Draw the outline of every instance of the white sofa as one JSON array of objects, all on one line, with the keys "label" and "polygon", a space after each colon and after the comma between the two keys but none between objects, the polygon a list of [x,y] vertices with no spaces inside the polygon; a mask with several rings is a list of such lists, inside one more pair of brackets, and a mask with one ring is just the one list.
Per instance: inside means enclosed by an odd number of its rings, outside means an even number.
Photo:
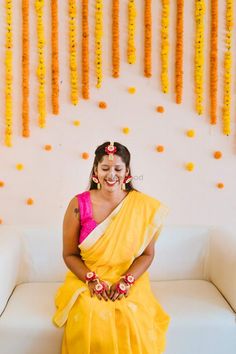
[{"label": "white sofa", "polygon": [[[156,244],[156,256],[149,270],[152,282],[152,288],[162,306],[171,317],[171,321],[167,335],[167,341],[166,354],[236,354],[236,230],[232,228],[217,228],[201,226],[165,226]],[[67,270],[62,259],[62,241],[61,228],[53,225],[47,228],[39,226],[22,226],[16,227],[1,225],[0,230],[0,354],[60,354],[60,350],[63,328],[59,329],[52,324],[51,319],[54,312],[54,294],[63,280]]]}]

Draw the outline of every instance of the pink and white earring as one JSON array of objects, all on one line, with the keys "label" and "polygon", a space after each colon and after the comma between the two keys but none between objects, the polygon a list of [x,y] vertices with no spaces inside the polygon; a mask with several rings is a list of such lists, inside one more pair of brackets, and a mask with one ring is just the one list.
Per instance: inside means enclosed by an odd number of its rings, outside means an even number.
[{"label": "pink and white earring", "polygon": [[129,175],[125,177],[123,182],[122,185],[122,190],[126,190],[126,184],[130,183],[133,177]]},{"label": "pink and white earring", "polygon": [[95,175],[93,175],[92,178],[93,182],[97,184],[97,189],[101,189],[101,185],[97,176]]}]

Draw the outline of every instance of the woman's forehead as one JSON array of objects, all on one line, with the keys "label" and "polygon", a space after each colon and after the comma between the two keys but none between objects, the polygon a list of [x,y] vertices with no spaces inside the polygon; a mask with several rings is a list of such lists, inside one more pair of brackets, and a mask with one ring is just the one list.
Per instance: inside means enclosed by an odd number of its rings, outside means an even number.
[{"label": "woman's forehead", "polygon": [[116,155],[113,156],[113,160],[109,160],[109,156],[107,155],[105,155],[101,161],[99,163],[102,167],[102,165],[115,166],[124,166],[125,164],[120,156]]}]

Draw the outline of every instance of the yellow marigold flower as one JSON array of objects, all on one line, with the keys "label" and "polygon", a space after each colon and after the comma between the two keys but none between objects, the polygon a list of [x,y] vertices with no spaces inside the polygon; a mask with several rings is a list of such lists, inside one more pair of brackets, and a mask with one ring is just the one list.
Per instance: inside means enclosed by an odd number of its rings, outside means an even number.
[{"label": "yellow marigold flower", "polygon": [[134,87],[129,87],[128,90],[129,93],[132,94],[136,93],[136,88]]},{"label": "yellow marigold flower", "polygon": [[195,167],[194,163],[190,162],[186,163],[186,169],[189,171],[193,171]]},{"label": "yellow marigold flower", "polygon": [[19,163],[16,165],[17,170],[23,170],[24,166],[23,164]]},{"label": "yellow marigold flower", "polygon": [[124,134],[129,134],[130,130],[130,128],[126,127],[125,126],[122,130]]},{"label": "yellow marigold flower", "polygon": [[194,137],[195,135],[195,131],[193,130],[188,130],[186,133],[187,136],[190,137]]}]

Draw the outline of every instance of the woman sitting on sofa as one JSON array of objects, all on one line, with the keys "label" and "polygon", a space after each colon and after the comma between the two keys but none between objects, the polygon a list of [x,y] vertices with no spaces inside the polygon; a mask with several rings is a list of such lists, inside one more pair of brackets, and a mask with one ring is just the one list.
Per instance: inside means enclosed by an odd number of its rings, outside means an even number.
[{"label": "woman sitting on sofa", "polygon": [[105,142],[96,149],[94,161],[91,174],[89,190],[79,194],[70,201],[65,214],[63,224],[63,257],[66,264],[69,269],[65,281],[58,290],[55,298],[56,310],[52,321],[59,327],[65,326],[61,354],[161,354],[165,349],[165,337],[170,318],[155,298],[150,287],[149,275],[146,271],[152,262],[154,255],[154,245],[160,233],[168,208],[158,200],[134,189],[131,181],[130,160],[130,154],[127,148],[121,144]]}]

